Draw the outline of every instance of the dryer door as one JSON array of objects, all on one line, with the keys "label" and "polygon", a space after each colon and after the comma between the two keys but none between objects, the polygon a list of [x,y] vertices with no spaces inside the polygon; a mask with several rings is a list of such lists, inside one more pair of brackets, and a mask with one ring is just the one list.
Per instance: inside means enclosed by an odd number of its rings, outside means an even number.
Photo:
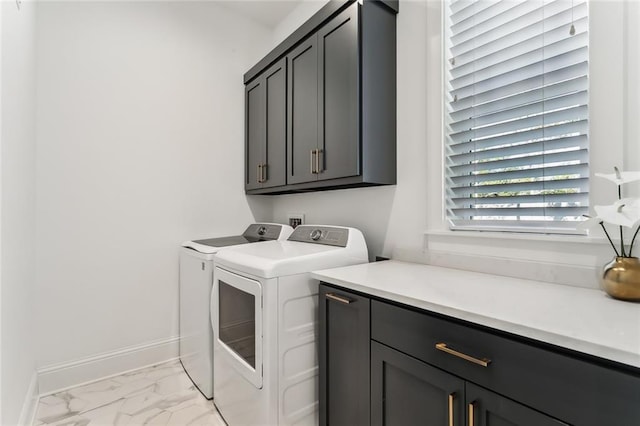
[{"label": "dryer door", "polygon": [[216,356],[220,355],[225,357],[233,369],[258,388],[262,388],[263,383],[262,370],[262,334],[263,329],[262,318],[262,286],[260,282],[225,270],[217,267],[214,276],[215,277],[214,294],[211,301],[216,305],[213,311],[216,316],[213,320],[215,339],[221,350],[216,352]]}]

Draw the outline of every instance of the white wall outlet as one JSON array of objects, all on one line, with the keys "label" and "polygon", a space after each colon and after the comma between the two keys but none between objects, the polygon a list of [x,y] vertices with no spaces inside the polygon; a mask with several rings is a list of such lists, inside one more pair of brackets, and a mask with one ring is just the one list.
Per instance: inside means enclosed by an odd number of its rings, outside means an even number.
[{"label": "white wall outlet", "polygon": [[295,229],[298,225],[301,225],[305,223],[304,219],[305,215],[303,214],[299,214],[295,213],[297,214],[288,214],[288,221],[290,226]]}]

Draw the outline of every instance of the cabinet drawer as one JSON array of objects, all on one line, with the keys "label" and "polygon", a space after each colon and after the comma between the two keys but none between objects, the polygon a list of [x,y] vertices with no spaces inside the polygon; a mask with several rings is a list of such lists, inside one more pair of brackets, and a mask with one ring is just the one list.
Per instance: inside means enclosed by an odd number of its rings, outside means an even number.
[{"label": "cabinet drawer", "polygon": [[[555,351],[545,345],[519,338],[513,338],[486,328],[378,301],[371,301],[371,333],[372,339],[501,394],[566,422],[577,425],[640,425],[640,373],[636,371],[622,371],[612,366],[596,363],[576,355]],[[488,362],[485,367],[473,361],[484,359]]]}]

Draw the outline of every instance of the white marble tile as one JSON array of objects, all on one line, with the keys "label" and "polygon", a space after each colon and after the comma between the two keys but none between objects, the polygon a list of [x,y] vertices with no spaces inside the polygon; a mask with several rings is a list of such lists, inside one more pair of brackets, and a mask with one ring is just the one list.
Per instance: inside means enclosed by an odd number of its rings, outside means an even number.
[{"label": "white marble tile", "polygon": [[167,424],[170,425],[206,425],[205,420],[212,414],[210,409],[197,404],[193,404],[176,411],[172,412],[171,416]]},{"label": "white marble tile", "polygon": [[41,398],[38,409],[34,426],[99,426],[122,425],[193,425],[226,426],[211,401],[207,401],[194,386],[184,372],[180,363],[176,361],[138,370]]}]

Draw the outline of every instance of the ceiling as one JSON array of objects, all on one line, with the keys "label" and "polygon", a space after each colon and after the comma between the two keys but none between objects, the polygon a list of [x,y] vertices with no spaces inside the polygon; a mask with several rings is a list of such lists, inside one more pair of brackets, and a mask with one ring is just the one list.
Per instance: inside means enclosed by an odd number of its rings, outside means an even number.
[{"label": "ceiling", "polygon": [[303,0],[234,0],[230,1],[220,1],[224,6],[265,25],[270,28],[274,28],[288,15],[298,6],[302,3]]}]

